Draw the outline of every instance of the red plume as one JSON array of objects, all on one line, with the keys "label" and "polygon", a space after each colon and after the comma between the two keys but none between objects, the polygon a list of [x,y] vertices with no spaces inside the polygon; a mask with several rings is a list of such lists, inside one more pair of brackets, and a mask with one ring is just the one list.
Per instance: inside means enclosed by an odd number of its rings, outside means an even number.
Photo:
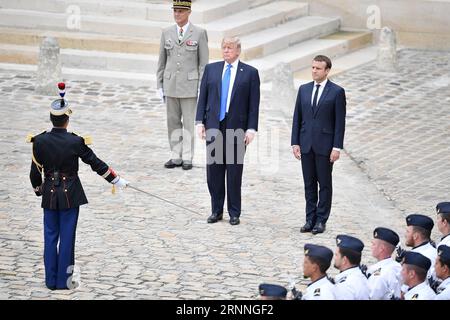
[{"label": "red plume", "polygon": [[65,83],[61,82],[57,84],[59,85],[58,86],[59,90],[64,90],[65,88]]}]

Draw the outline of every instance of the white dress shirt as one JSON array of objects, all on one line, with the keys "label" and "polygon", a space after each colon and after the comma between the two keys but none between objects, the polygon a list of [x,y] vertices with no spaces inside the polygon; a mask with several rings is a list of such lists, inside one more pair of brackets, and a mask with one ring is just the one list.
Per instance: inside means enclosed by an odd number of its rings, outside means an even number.
[{"label": "white dress shirt", "polygon": [[358,266],[355,266],[339,273],[335,278],[336,300],[369,300],[369,290],[368,283],[367,279]]},{"label": "white dress shirt", "polygon": [[[228,113],[230,104],[231,96],[235,80],[237,72],[238,67],[239,59],[237,59],[230,65],[232,66],[230,70],[231,72],[229,89],[228,93],[226,109],[226,113]],[[228,64],[225,60],[224,65],[224,66],[222,74],[222,80],[224,76],[224,75],[228,65]]]},{"label": "white dress shirt", "polygon": [[437,246],[436,249],[439,248],[440,245],[445,245],[450,247],[450,233],[449,235],[443,236]]},{"label": "white dress shirt", "polygon": [[179,39],[180,31],[181,27],[183,30],[183,36],[182,40],[184,38],[189,27],[189,20],[184,26],[180,27],[181,26],[176,25],[177,29],[177,36]]},{"label": "white dress shirt", "polygon": [[335,289],[334,285],[330,282],[326,276],[325,276],[309,284],[304,295],[302,296],[302,300],[335,300]]},{"label": "white dress shirt", "polygon": [[436,294],[435,300],[450,300],[450,277],[448,277],[438,286],[437,291],[437,296]]},{"label": "white dress shirt", "polygon": [[389,300],[393,297],[400,297],[400,289],[402,281],[401,278],[401,270],[402,268],[400,264],[391,258],[388,258],[381,260],[369,267],[367,271],[370,275],[368,279],[368,283],[370,292],[369,297],[372,300]]},{"label": "white dress shirt", "polygon": [[314,85],[311,98],[311,107],[313,104],[314,96],[317,89],[316,85],[320,84],[319,91],[317,99],[317,105],[319,104],[320,98],[326,85],[328,81],[328,79],[326,79],[320,83],[314,82]]},{"label": "white dress shirt", "polygon": [[427,279],[426,281],[419,284],[414,287],[410,288],[408,292],[405,294],[404,299],[407,300],[431,300],[435,299],[436,294],[435,293],[428,284],[428,283]]}]

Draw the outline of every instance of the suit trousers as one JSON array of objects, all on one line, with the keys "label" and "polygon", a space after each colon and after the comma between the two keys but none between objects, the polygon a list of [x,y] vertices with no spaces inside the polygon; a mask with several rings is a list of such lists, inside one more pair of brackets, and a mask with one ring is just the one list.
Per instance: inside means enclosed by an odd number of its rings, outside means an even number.
[{"label": "suit trousers", "polygon": [[[211,163],[211,158],[207,158],[207,181],[209,192],[211,197],[212,213],[218,215],[223,213],[224,202],[225,198],[225,184],[226,182],[227,205],[230,217],[240,217],[241,211],[241,191],[243,168],[243,163],[245,151],[245,146],[243,142],[227,141],[226,136],[226,118],[220,122],[220,127],[221,137],[217,138],[214,145],[210,142],[207,142],[207,157],[213,156],[217,161]],[[217,141],[217,139],[222,139],[222,141]]]},{"label": "suit trousers", "polygon": [[63,210],[56,210],[44,209],[44,254],[45,276],[46,286],[50,288],[67,289],[69,280],[72,275],[75,261],[74,257],[75,249],[75,243],[76,229],[79,213],[79,207]]},{"label": "suit trousers", "polygon": [[194,147],[195,135],[194,126],[197,102],[197,98],[184,98],[166,97],[167,105],[167,122],[169,143],[171,152],[171,159],[178,164],[182,160],[188,163],[192,163],[194,152]]},{"label": "suit trousers", "polygon": [[305,192],[306,208],[306,221],[310,221],[313,225],[319,222],[326,223],[330,215],[332,200],[332,173],[333,163],[330,162],[329,156],[327,156],[316,154],[312,148],[310,152],[301,155],[301,161]]}]

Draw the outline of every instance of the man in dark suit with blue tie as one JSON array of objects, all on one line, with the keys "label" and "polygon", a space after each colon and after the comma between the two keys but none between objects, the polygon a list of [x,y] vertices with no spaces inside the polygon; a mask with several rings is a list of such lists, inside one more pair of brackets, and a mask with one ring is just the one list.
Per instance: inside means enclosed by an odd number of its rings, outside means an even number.
[{"label": "man in dark suit with blue tie", "polygon": [[[200,92],[198,100],[196,119],[197,131],[201,139],[206,139],[207,151],[207,184],[211,196],[212,212],[207,221],[209,223],[215,223],[223,219],[223,210],[226,193],[228,209],[231,225],[236,225],[240,223],[241,208],[241,189],[244,157],[246,146],[252,142],[258,128],[258,119],[260,96],[260,82],[258,70],[238,60],[241,50],[240,40],[234,37],[222,39],[222,52],[224,60],[206,65],[201,83]],[[225,191],[225,176],[226,178],[226,192]]]},{"label": "man in dark suit with blue tie", "polygon": [[293,118],[291,141],[294,156],[301,161],[305,191],[306,207],[306,222],[300,232],[324,233],[331,209],[332,199],[332,173],[333,163],[338,160],[343,146],[345,128],[346,98],[344,89],[327,79],[328,74],[332,65],[331,61],[328,57],[320,55],[314,58],[312,64],[312,76],[314,81],[303,85],[299,87]]}]

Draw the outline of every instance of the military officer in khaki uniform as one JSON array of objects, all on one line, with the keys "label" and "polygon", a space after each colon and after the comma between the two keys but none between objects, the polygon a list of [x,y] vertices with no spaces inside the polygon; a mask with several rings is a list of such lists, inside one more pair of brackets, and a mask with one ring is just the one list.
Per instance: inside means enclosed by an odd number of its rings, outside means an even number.
[{"label": "military officer in khaki uniform", "polygon": [[199,85],[205,66],[209,60],[208,42],[206,30],[200,28],[189,22],[189,16],[191,12],[191,0],[173,0],[174,19],[177,25],[166,28],[162,31],[157,74],[157,86],[161,99],[167,103],[167,120],[169,141],[171,152],[170,160],[164,164],[167,169],[181,166],[185,170],[191,169],[194,149],[194,123]]}]

